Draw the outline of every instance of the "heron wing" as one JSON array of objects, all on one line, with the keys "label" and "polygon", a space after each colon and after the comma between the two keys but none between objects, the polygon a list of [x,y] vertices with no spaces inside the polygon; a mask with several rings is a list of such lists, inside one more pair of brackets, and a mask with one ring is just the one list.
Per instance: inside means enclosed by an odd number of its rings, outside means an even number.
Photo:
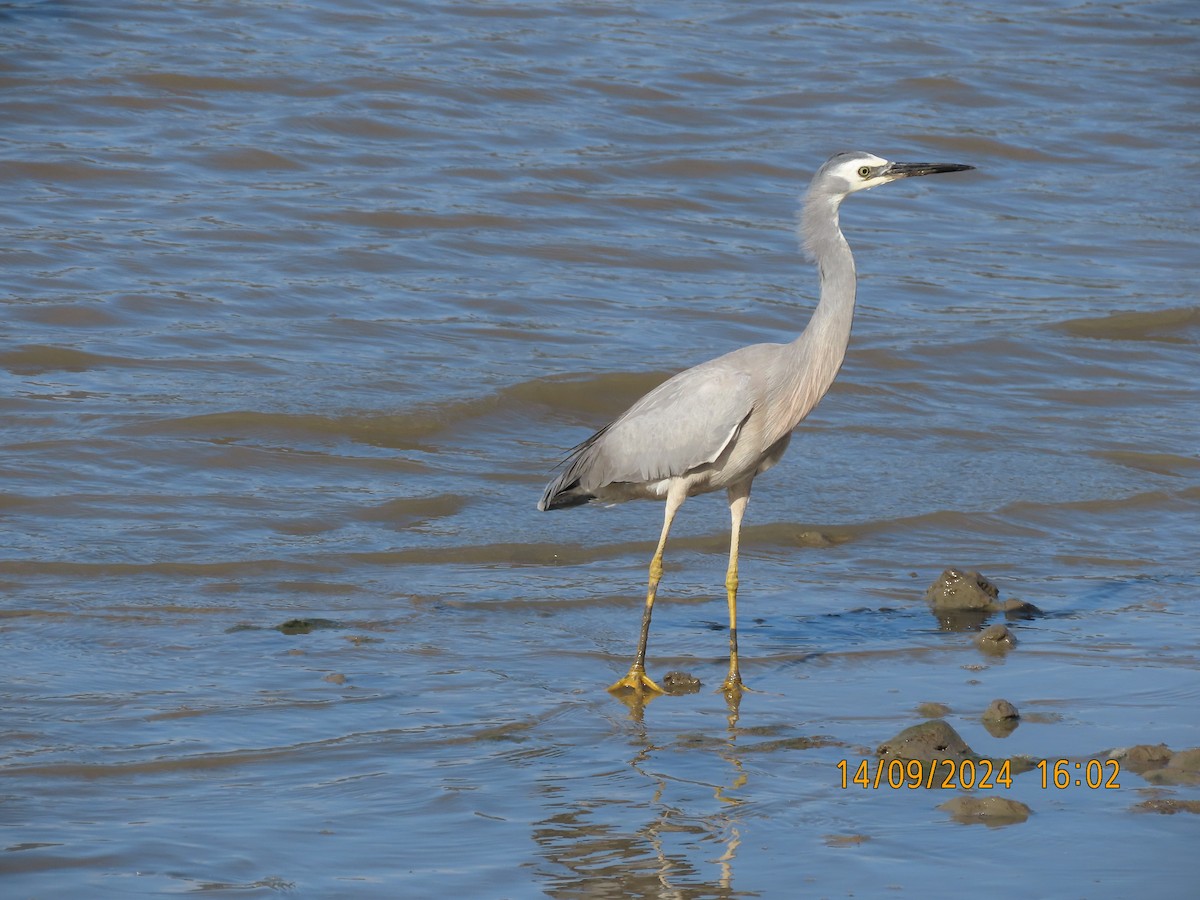
[{"label": "heron wing", "polygon": [[715,462],[735,439],[754,406],[752,374],[722,358],[679,373],[640,399],[629,410],[578,449],[568,468],[581,487],[590,491],[614,482],[643,483],[683,475],[703,465]]}]

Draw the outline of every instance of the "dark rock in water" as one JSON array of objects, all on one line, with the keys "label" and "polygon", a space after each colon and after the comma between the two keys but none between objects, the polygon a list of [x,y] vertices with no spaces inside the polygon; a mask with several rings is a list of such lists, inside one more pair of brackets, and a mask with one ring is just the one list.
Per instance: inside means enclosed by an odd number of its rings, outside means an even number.
[{"label": "dark rock in water", "polygon": [[966,759],[976,760],[980,758],[947,722],[939,719],[934,719],[907,728],[890,740],[880,744],[876,751],[879,756],[892,759],[929,761],[947,759],[955,760]]},{"label": "dark rock in water", "polygon": [[665,674],[661,681],[661,686],[665,693],[675,695],[689,694],[698,692],[701,686],[700,680],[688,673],[681,671],[672,671]]},{"label": "dark rock in water", "polygon": [[938,808],[949,812],[954,819],[965,824],[984,824],[993,827],[1020,823],[1025,821],[1031,813],[1031,809],[1024,803],[995,795],[985,796],[961,795],[939,805]]},{"label": "dark rock in water", "polygon": [[1011,631],[1004,624],[993,624],[986,628],[972,639],[974,643],[982,652],[999,655],[1006,653],[1017,645],[1017,640]]}]

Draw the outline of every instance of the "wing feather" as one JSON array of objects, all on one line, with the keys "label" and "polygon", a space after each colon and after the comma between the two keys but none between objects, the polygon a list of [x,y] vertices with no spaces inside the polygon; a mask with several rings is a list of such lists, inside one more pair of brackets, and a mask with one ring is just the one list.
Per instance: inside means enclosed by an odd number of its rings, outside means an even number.
[{"label": "wing feather", "polygon": [[737,434],[753,407],[750,374],[732,369],[708,365],[686,370],[646,395],[605,430],[598,439],[588,475],[581,483],[596,487],[615,482],[649,482],[682,475],[718,459]]},{"label": "wing feather", "polygon": [[754,407],[754,383],[752,373],[726,356],[679,373],[642,397],[625,413],[572,450],[565,462],[563,471],[547,487],[538,508],[551,509],[585,503],[610,484],[642,485],[684,475],[717,460],[735,439]]}]

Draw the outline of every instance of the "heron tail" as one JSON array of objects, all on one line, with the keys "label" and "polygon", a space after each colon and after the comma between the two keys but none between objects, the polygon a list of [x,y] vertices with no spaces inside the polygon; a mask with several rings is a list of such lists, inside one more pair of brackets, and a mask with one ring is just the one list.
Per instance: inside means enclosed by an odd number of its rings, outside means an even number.
[{"label": "heron tail", "polygon": [[564,479],[560,477],[550,482],[537,506],[540,511],[547,511],[572,507],[585,504],[595,499],[595,495],[581,488],[578,479],[568,484],[564,484]]}]

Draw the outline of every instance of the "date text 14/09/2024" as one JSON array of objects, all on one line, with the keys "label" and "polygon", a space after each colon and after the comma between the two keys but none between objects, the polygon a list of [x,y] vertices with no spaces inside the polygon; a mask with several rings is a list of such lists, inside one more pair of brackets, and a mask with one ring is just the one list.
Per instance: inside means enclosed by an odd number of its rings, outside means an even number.
[{"label": "date text 14/09/2024", "polygon": [[[856,765],[847,760],[837,761],[841,788],[846,789],[856,786],[866,789],[890,788],[894,789],[945,788],[981,789],[1012,788],[1012,760],[932,760],[862,759]],[[1092,789],[1118,789],[1119,762],[1115,759],[1074,761],[1065,758],[1054,760],[1045,759],[1023,764],[1021,770],[1035,769],[1039,772],[1042,789],[1065,789],[1071,787],[1084,787]]]}]

